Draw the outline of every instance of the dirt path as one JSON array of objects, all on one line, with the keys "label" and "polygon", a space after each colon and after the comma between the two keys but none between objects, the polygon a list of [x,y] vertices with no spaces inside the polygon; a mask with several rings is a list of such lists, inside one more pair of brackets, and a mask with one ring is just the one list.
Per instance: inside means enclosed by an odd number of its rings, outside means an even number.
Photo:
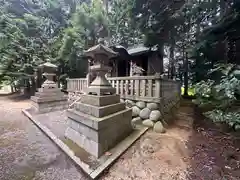
[{"label": "dirt path", "polygon": [[[224,178],[228,180],[235,180],[240,179],[240,144],[239,140],[235,140],[231,137],[214,130],[211,126],[207,125],[202,121],[202,117],[196,116],[192,105],[187,103],[182,106],[176,117],[176,124],[168,129],[166,134],[157,134],[149,131],[126,152],[105,174],[101,179],[106,180],[178,180],[223,180]],[[21,109],[30,106],[29,101],[18,99],[11,100],[5,97],[0,97],[0,180],[72,180],[87,179],[59,149],[36,127],[25,117],[21,114]],[[197,124],[193,121],[202,122]]]},{"label": "dirt path", "polygon": [[203,121],[203,117],[199,117],[195,112],[192,103],[185,103],[180,107],[179,112],[175,118],[176,122],[174,126],[169,128],[166,134],[160,135],[149,131],[133,146],[129,149],[109,171],[103,179],[106,180],[112,179],[113,180],[121,179],[128,180],[134,179],[143,180],[222,180],[235,180],[240,179],[240,141],[214,130],[215,127]]},{"label": "dirt path", "polygon": [[72,180],[85,179],[80,171],[76,169],[72,162],[35,126],[21,113],[21,109],[25,108],[29,106],[29,101],[24,101],[20,99],[11,100],[5,97],[0,97],[0,180]]}]

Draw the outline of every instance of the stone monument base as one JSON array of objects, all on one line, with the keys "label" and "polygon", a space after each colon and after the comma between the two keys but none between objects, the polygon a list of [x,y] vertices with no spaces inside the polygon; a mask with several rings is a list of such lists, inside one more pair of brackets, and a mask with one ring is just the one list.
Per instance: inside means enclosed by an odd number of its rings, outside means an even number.
[{"label": "stone monument base", "polygon": [[40,87],[39,92],[37,92],[34,97],[33,95],[31,98],[32,102],[32,109],[37,113],[45,113],[53,111],[67,109],[68,107],[68,100],[67,96],[65,96],[63,92],[60,91],[60,89],[55,89],[43,90]]},{"label": "stone monument base", "polygon": [[146,132],[148,128],[141,126],[136,127],[130,135],[122,140],[115,146],[104,154],[99,158],[96,157],[87,152],[81,147],[68,138],[64,138],[65,133],[68,128],[67,119],[66,115],[61,111],[55,111],[47,113],[40,114],[36,114],[30,109],[25,109],[21,111],[39,128],[64,152],[76,165],[78,167],[86,173],[90,177],[86,177],[86,179],[100,179],[99,176],[104,172],[141,136]]},{"label": "stone monument base", "polygon": [[125,109],[115,113],[99,118],[77,111],[73,109],[67,110],[68,122],[68,127],[65,133],[66,138],[68,138],[84,149],[89,153],[98,158],[101,156],[107,151],[113,147],[128,136],[133,130],[131,124],[131,119],[132,109]]}]

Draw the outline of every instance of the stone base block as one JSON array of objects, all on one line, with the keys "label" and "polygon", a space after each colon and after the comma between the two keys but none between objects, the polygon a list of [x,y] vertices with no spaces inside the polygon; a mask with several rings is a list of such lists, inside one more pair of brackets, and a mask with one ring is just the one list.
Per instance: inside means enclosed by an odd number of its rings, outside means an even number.
[{"label": "stone base block", "polygon": [[61,92],[60,88],[49,88],[51,89],[47,88],[38,88],[38,92],[40,93],[45,92],[50,92],[48,93],[55,92]]},{"label": "stone base block", "polygon": [[51,96],[40,96],[42,97],[35,96],[31,96],[31,100],[34,102],[39,103],[43,103],[47,102],[51,103],[52,102],[56,102],[67,101],[68,99],[68,97],[66,96],[58,96],[55,94]]},{"label": "stone base block", "polygon": [[37,113],[45,113],[55,111],[68,109],[68,101],[64,99],[65,100],[56,101],[52,101],[38,102],[32,101],[32,107],[35,111]]},{"label": "stone base block", "polygon": [[36,92],[35,95],[37,97],[54,97],[52,96],[57,97],[63,97],[64,95],[64,93],[60,91],[55,91],[57,92]]},{"label": "stone base block", "polygon": [[88,104],[94,106],[106,106],[112,104],[119,103],[120,101],[120,96],[115,94],[116,95],[107,95],[103,96],[89,95],[82,95],[81,98],[81,103],[86,104]]},{"label": "stone base block", "polygon": [[121,141],[126,137],[132,132],[131,117],[131,109],[127,109],[121,111],[102,118],[97,118],[72,110],[67,110],[68,120],[68,128],[65,133],[65,136],[73,141],[89,153],[98,158]]},{"label": "stone base block", "polygon": [[74,108],[78,111],[91,115],[95,117],[103,117],[119,111],[121,111],[125,109],[125,103],[120,103],[104,106],[100,107],[89,105],[78,102],[74,104]]}]

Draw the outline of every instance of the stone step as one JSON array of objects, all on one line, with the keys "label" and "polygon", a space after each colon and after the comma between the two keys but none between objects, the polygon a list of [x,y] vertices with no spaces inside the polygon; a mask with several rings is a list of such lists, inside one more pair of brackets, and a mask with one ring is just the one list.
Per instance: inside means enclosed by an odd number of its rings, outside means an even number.
[{"label": "stone step", "polygon": [[40,92],[59,92],[60,90],[60,92],[62,91],[58,88],[46,89],[48,88],[40,88],[39,87],[38,92],[42,93]]},{"label": "stone step", "polygon": [[64,93],[60,91],[56,92],[37,92],[36,91],[35,96],[40,97],[45,97],[60,96],[64,96]]},{"label": "stone step", "polygon": [[81,102],[85,104],[88,104],[94,106],[105,106],[118,103],[120,102],[120,95],[109,95],[101,96],[91,95],[87,95],[83,94],[82,96],[81,94]]},{"label": "stone step", "polygon": [[75,110],[87,114],[91,115],[98,118],[106,116],[123,110],[125,109],[125,103],[118,103],[105,106],[97,107],[99,106],[94,106],[86,104],[84,104],[80,102],[76,102],[74,105]]},{"label": "stone step", "polygon": [[39,103],[50,102],[55,101],[53,102],[62,101],[67,101],[68,97],[66,96],[55,96],[45,97],[47,96],[43,97],[32,96],[31,99],[33,102]]},{"label": "stone step", "polygon": [[67,117],[74,120],[80,123],[90,127],[93,129],[98,130],[103,129],[108,127],[112,124],[116,123],[127,122],[131,124],[132,109],[125,109],[121,111],[99,118],[77,111],[73,109],[68,109],[66,112]]}]

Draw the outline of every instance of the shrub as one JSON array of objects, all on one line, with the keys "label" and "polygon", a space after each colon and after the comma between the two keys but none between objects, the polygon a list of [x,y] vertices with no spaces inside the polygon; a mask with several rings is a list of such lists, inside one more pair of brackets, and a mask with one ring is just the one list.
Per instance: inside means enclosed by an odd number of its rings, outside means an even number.
[{"label": "shrub", "polygon": [[221,80],[212,80],[202,81],[196,84],[195,87],[196,98],[193,102],[201,107],[211,106],[213,110],[203,114],[215,122],[224,122],[236,130],[240,130],[240,112],[232,112],[232,108],[236,103],[239,99],[240,95],[240,72],[237,68],[239,67],[229,64],[231,65],[224,65],[226,66],[221,65],[210,72],[213,73],[220,70],[221,74]]}]

